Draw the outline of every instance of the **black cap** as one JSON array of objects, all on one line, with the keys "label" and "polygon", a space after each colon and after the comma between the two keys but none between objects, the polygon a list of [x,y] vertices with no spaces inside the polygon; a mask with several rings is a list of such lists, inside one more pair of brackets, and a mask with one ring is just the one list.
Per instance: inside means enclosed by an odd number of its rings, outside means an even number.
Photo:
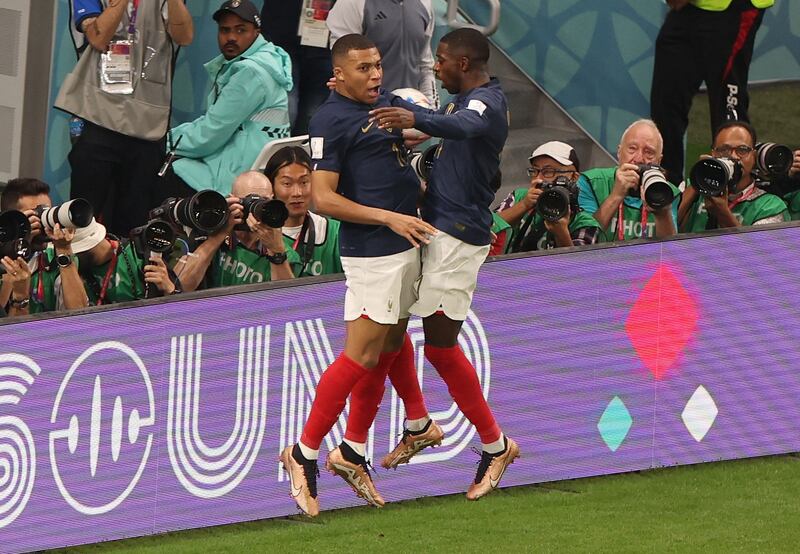
[{"label": "black cap", "polygon": [[261,28],[261,21],[258,9],[248,0],[226,0],[221,6],[212,16],[217,23],[224,13],[229,12],[236,15],[245,21],[253,23],[257,28]]}]

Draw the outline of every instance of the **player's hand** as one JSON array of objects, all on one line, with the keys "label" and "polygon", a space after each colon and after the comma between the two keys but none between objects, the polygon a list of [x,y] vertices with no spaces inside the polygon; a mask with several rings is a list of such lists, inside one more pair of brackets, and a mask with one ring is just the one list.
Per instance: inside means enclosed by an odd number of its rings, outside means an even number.
[{"label": "player's hand", "polygon": [[331,91],[335,90],[336,85],[337,81],[334,75],[330,77],[326,84],[327,88]]},{"label": "player's hand", "polygon": [[399,235],[407,239],[415,248],[419,248],[421,243],[430,244],[430,237],[438,232],[438,230],[421,219],[417,217],[391,212],[387,219],[386,224],[390,229]]},{"label": "player's hand", "polygon": [[150,259],[150,263],[143,268],[144,274],[144,279],[146,283],[153,283],[165,295],[169,295],[173,293],[175,289],[175,285],[170,279],[167,267],[165,263],[161,257],[157,255],[153,255]]},{"label": "player's hand", "polygon": [[675,11],[679,11],[685,7],[689,2],[689,0],[666,0],[670,8]]},{"label": "player's hand", "polygon": [[403,108],[395,107],[385,107],[373,109],[369,112],[371,117],[370,121],[374,121],[378,123],[378,127],[384,129],[391,128],[410,129],[414,127],[415,123],[415,118],[414,113]]},{"label": "player's hand", "polygon": [[527,211],[534,209],[543,191],[539,186],[538,182],[532,185],[531,185],[522,201]]},{"label": "player's hand", "polygon": [[618,167],[615,174],[614,191],[616,194],[623,197],[627,195],[629,191],[633,191],[639,186],[640,178],[637,165],[628,163],[624,163]]},{"label": "player's hand", "polygon": [[412,149],[422,143],[430,139],[431,136],[420,132],[407,129],[403,129],[402,134],[404,140],[404,144],[407,148]]},{"label": "player's hand", "polygon": [[11,281],[12,293],[17,297],[27,297],[30,293],[30,287],[31,271],[26,261],[21,256],[13,260],[9,257],[5,255],[0,261],[5,269],[7,274],[3,281]]},{"label": "player's hand", "polygon": [[794,151],[793,163],[789,170],[789,175],[793,177],[799,175],[800,175],[800,149]]}]

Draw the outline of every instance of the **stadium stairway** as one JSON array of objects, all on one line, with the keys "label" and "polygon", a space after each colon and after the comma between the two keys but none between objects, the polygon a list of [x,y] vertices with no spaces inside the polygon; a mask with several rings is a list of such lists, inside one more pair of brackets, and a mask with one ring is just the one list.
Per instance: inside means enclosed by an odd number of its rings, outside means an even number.
[{"label": "stadium stairway", "polygon": [[503,175],[502,185],[496,196],[497,204],[511,191],[528,183],[526,171],[529,157],[534,147],[551,140],[560,140],[573,146],[577,152],[582,168],[599,167],[615,165],[615,159],[587,133],[543,90],[493,43],[490,58],[490,73],[499,79],[508,99],[510,115],[510,132],[502,155],[501,168]]}]

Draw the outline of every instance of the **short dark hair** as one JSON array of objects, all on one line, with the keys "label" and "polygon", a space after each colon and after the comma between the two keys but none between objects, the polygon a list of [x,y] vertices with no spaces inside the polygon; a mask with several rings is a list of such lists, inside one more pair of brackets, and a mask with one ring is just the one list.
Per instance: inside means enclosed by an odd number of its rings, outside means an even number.
[{"label": "short dark hair", "polygon": [[277,151],[269,160],[266,165],[263,172],[273,185],[274,180],[278,173],[282,168],[295,163],[305,166],[310,172],[312,169],[312,162],[310,156],[304,148],[299,146],[286,146]]},{"label": "short dark hair", "polygon": [[757,144],[757,136],[755,128],[748,122],[737,120],[730,120],[732,121],[727,121],[717,127],[713,135],[713,138],[711,146],[713,148],[719,134],[724,130],[735,127],[739,127],[744,129],[751,135],[753,147]]},{"label": "short dark hair", "polygon": [[5,211],[11,209],[17,209],[19,198],[27,196],[36,196],[50,193],[50,188],[48,184],[36,178],[28,178],[20,177],[9,181],[0,196],[0,210]]},{"label": "short dark hair", "polygon": [[447,44],[449,48],[465,56],[479,65],[487,64],[490,56],[489,40],[480,32],[471,28],[461,28],[450,32],[443,37],[439,42]]},{"label": "short dark hair", "polygon": [[339,38],[334,44],[331,51],[332,60],[336,63],[336,60],[347,55],[352,50],[366,50],[378,47],[376,45],[371,39],[363,35],[354,33],[345,35]]}]

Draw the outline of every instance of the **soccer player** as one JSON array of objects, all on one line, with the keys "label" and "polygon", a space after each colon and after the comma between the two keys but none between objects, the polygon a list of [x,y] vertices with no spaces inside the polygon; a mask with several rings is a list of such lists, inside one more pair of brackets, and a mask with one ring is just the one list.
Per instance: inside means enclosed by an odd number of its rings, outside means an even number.
[{"label": "soccer player", "polygon": [[372,110],[373,119],[381,129],[413,128],[435,137],[442,137],[427,187],[422,210],[423,219],[440,230],[423,249],[422,274],[418,299],[410,312],[423,318],[426,357],[443,379],[460,409],[475,426],[482,441],[482,452],[477,474],[467,493],[467,499],[476,500],[495,489],[506,468],[520,455],[517,444],[502,433],[482,393],[475,369],[458,346],[457,338],[470,306],[479,268],[489,252],[492,217],[489,207],[496,193],[491,184],[499,168],[499,158],[508,134],[507,102],[499,83],[488,75],[489,42],[479,31],[464,28],[453,31],[442,38],[437,49],[434,71],[448,92],[457,95],[447,106],[436,112],[415,106],[394,96],[391,107]]},{"label": "soccer player", "polygon": [[[420,271],[419,247],[438,231],[416,216],[416,203],[420,184],[407,162],[400,129],[380,128],[370,117],[370,109],[389,105],[389,100],[380,88],[382,76],[381,57],[373,42],[361,35],[351,34],[338,39],[332,50],[336,89],[311,119],[309,131],[314,170],[312,174],[312,195],[317,211],[341,221],[339,241],[342,266],[346,275],[345,317],[347,329],[344,351],[324,373],[317,386],[315,398],[299,442],[281,453],[280,458],[290,477],[292,495],[302,511],[311,516],[319,513],[316,485],[317,461],[320,444],[343,411],[347,397],[353,390],[352,413],[365,393],[354,390],[358,387],[380,391],[374,406],[359,405],[366,411],[357,418],[368,429],[383,393],[383,383],[388,370],[410,345],[404,337],[409,310],[416,298],[414,287]],[[371,504],[381,506],[383,501],[371,481],[363,451],[359,452],[359,441],[347,440],[328,454],[326,468],[343,477],[358,494]],[[362,384],[358,381],[372,374],[379,376]]]}]

